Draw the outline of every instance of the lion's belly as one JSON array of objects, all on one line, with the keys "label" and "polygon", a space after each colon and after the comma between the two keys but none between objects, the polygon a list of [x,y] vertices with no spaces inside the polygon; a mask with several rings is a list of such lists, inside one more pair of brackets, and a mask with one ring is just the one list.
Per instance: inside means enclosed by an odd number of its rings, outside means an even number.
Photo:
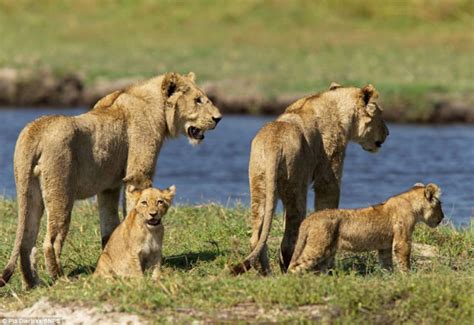
[{"label": "lion's belly", "polygon": [[83,158],[78,159],[76,185],[76,199],[82,199],[90,197],[105,190],[119,187],[125,174],[126,162],[126,157],[122,157],[119,155],[109,155],[111,156],[109,160],[103,160],[99,161],[95,160],[87,160]]},{"label": "lion's belly", "polygon": [[357,231],[351,232],[350,231],[340,235],[338,242],[338,249],[355,252],[360,252],[391,248],[392,238],[384,235],[378,232]]},{"label": "lion's belly", "polygon": [[92,143],[80,143],[75,159],[76,163],[76,199],[83,199],[94,195],[108,189],[113,189],[119,187],[124,176],[127,162],[127,147],[123,145],[118,145],[119,141],[114,141],[110,138],[108,141],[104,141]]}]

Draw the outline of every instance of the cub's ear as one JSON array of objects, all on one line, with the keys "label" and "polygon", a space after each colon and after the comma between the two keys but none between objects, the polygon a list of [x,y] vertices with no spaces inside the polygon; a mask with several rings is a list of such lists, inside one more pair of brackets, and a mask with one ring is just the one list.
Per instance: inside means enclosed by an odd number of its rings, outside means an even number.
[{"label": "cub's ear", "polygon": [[126,191],[128,194],[132,199],[135,203],[138,202],[139,199],[142,193],[142,191],[138,189],[134,186],[132,185],[128,185],[126,189]]},{"label": "cub's ear", "polygon": [[163,79],[161,87],[162,89],[162,94],[164,98],[169,98],[176,92],[178,87],[178,83],[180,76],[176,73],[171,72],[166,74]]},{"label": "cub's ear", "polygon": [[362,97],[365,104],[366,105],[371,101],[376,100],[378,97],[378,93],[374,86],[371,84],[369,84],[362,88]]},{"label": "cub's ear", "polygon": [[196,76],[194,72],[189,72],[187,76],[188,78],[189,79],[194,82],[196,81]]},{"label": "cub's ear", "polygon": [[332,82],[330,85],[329,90],[334,90],[340,88],[341,88],[343,87],[339,84],[335,82]]},{"label": "cub's ear", "polygon": [[176,193],[176,187],[177,186],[173,185],[171,186],[164,191],[166,194],[169,200],[171,201],[173,200]]},{"label": "cub's ear", "polygon": [[435,199],[439,200],[441,195],[441,191],[439,187],[435,184],[433,183],[429,183],[425,188],[425,196],[427,200],[431,202]]}]

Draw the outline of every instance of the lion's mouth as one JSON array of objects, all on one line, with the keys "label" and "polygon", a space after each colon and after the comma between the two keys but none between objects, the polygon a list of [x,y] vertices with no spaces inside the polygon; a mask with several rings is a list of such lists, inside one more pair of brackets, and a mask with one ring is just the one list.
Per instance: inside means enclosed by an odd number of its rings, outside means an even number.
[{"label": "lion's mouth", "polygon": [[154,218],[147,221],[147,223],[148,225],[153,226],[157,226],[161,224],[161,217],[160,219],[156,219]]},{"label": "lion's mouth", "polygon": [[188,136],[193,139],[199,140],[203,140],[204,138],[204,131],[196,127],[192,126],[190,126],[187,130]]},{"label": "lion's mouth", "polygon": [[371,152],[369,153],[374,153],[378,152],[379,148],[380,147],[363,147],[365,146],[361,147],[366,151]]}]

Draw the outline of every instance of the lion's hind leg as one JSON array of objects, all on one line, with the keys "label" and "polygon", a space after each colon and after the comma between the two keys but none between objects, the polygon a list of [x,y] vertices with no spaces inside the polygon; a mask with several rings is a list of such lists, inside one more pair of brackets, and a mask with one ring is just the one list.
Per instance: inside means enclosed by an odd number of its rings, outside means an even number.
[{"label": "lion's hind leg", "polygon": [[[289,266],[288,271],[292,273],[301,273],[301,272],[313,270],[317,272],[325,271],[333,261],[336,251],[337,242],[334,238],[335,232],[325,227],[316,227],[316,229],[311,229],[306,236],[303,249],[299,256],[294,256]],[[302,240],[304,239],[299,237],[298,241]],[[299,241],[297,247],[301,244]]]},{"label": "lion's hind leg", "polygon": [[292,258],[297,240],[300,226],[306,215],[306,209],[307,183],[285,183],[281,188],[292,189],[294,190],[287,190],[287,192],[282,194],[282,199],[285,212],[284,211],[285,224],[284,235],[281,243],[280,254],[280,267],[282,272],[285,273],[288,268]]},{"label": "lion's hind leg", "polygon": [[[60,260],[63,244],[68,232],[74,200],[74,195],[72,192],[74,188],[71,181],[72,177],[69,175],[46,175],[45,171],[41,180],[42,184],[44,203],[47,215],[47,231],[43,246],[46,266],[49,273],[54,280],[63,274]],[[65,170],[60,168],[50,169],[53,170]],[[54,180],[54,182],[49,182],[46,180]]]},{"label": "lion's hind leg", "polygon": [[[266,203],[264,183],[265,181],[263,176],[255,176],[250,178],[251,209],[252,219],[252,236],[250,241],[251,243],[251,250],[253,251],[257,245],[260,237],[261,229],[263,222],[265,210],[265,201]],[[265,245],[259,257],[259,261],[260,267],[259,272],[264,275],[267,275],[271,273],[270,262],[269,264],[267,244]]]},{"label": "lion's hind leg", "polygon": [[39,183],[36,179],[32,181],[28,190],[28,201],[24,203],[20,196],[18,197],[19,209],[19,213],[24,213],[28,215],[25,218],[26,225],[25,226],[25,232],[22,239],[20,249],[20,267],[24,282],[28,288],[32,288],[38,285],[40,281],[35,268],[35,251],[34,249],[40,226],[41,219],[44,209]]}]

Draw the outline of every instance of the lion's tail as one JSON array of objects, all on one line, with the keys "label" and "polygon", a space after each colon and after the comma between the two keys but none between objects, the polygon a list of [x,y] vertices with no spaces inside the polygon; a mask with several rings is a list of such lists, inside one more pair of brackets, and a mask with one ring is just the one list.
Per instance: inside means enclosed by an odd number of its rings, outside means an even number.
[{"label": "lion's tail", "polygon": [[269,163],[267,164],[265,172],[265,211],[262,225],[260,227],[259,238],[257,244],[251,253],[246,257],[244,261],[232,267],[232,274],[236,275],[244,273],[250,269],[255,264],[256,260],[262,252],[268,239],[271,228],[272,221],[277,201],[276,193],[277,171],[281,158],[281,151],[278,151],[273,154],[269,154],[267,157]]},{"label": "lion's tail", "polygon": [[40,171],[38,166],[34,167],[36,158],[36,149],[37,143],[35,140],[33,145],[26,145],[31,138],[26,128],[20,135],[16,145],[14,158],[15,178],[17,189],[18,215],[18,222],[17,226],[16,237],[11,255],[7,265],[0,277],[0,287],[4,287],[14,273],[16,267],[17,261],[24,243],[26,233],[30,233],[36,231],[28,226],[28,215],[36,208],[31,206],[32,194],[32,182],[39,175]]}]

